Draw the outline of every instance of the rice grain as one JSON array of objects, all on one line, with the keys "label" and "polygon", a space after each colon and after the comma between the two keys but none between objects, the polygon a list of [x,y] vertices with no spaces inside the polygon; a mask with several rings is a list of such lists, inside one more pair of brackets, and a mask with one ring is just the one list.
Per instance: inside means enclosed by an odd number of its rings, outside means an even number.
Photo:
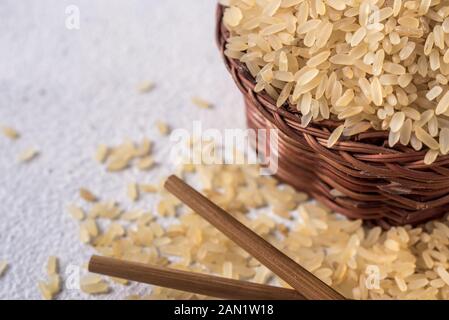
[{"label": "rice grain", "polygon": [[436,271],[438,275],[445,283],[445,284],[449,286],[449,274],[447,270],[441,266],[438,266],[436,269]]},{"label": "rice grain", "polygon": [[26,163],[31,161],[36,158],[39,154],[39,152],[37,149],[33,148],[28,148],[19,155],[19,161],[23,163]]},{"label": "rice grain", "polygon": [[2,126],[1,129],[2,132],[4,136],[10,139],[15,140],[19,138],[20,136],[19,132],[13,128],[11,127],[6,126]]},{"label": "rice grain", "polygon": [[79,207],[75,205],[71,204],[73,205],[68,206],[67,210],[73,218],[80,221],[84,219],[85,215],[84,211]]},{"label": "rice grain", "polygon": [[153,82],[149,81],[143,81],[138,87],[139,94],[140,93],[146,93],[150,92],[155,88],[155,84]]},{"label": "rice grain", "polygon": [[89,190],[85,188],[80,188],[79,190],[79,194],[82,199],[88,202],[97,202],[98,200],[97,196],[96,196]]},{"label": "rice grain", "polygon": [[48,259],[47,268],[47,272],[48,276],[54,275],[58,273],[59,267],[59,263],[58,258],[54,256],[50,256]]},{"label": "rice grain", "polygon": [[139,196],[139,191],[138,187],[136,183],[129,183],[127,187],[127,195],[130,200],[134,202],[135,202],[138,200]]},{"label": "rice grain", "polygon": [[392,132],[397,132],[401,130],[405,120],[405,113],[403,112],[396,112],[393,116],[390,123],[390,128]]},{"label": "rice grain", "polygon": [[[345,120],[346,132],[356,132],[355,128],[365,128],[367,121],[373,129],[394,130],[390,137],[390,142],[396,141],[398,137],[396,133],[401,131],[400,143],[414,144],[413,148],[417,149],[422,142],[410,132],[410,120],[413,128],[420,127],[440,144],[440,132],[449,122],[442,118],[449,115],[448,79],[449,75],[449,53],[446,36],[449,32],[449,10],[440,2],[434,3],[430,0],[403,1],[399,0],[376,3],[376,11],[369,1],[351,2],[340,0],[313,1],[293,0],[269,0],[263,1],[229,0],[226,5],[225,22],[231,33],[226,48],[228,56],[241,60],[256,80],[255,92],[264,90],[275,100],[278,108],[288,102],[297,105],[301,115],[301,125],[305,126],[323,119]],[[429,121],[429,128],[420,121],[420,114],[433,109],[438,117]],[[364,109],[359,113],[355,113],[359,106]],[[402,125],[407,122],[407,128],[402,131]],[[363,125],[356,126],[358,122],[364,121]]]},{"label": "rice grain", "polygon": [[162,121],[157,121],[156,124],[156,126],[158,130],[161,135],[165,135],[169,134],[170,130],[168,124]]},{"label": "rice grain", "polygon": [[226,25],[233,27],[238,26],[243,17],[241,10],[237,7],[233,6],[229,8],[228,8],[225,10],[223,20]]},{"label": "rice grain", "polygon": [[4,261],[0,261],[0,279],[3,276],[8,268],[8,264],[7,262],[3,260]]},{"label": "rice grain", "polygon": [[191,100],[193,104],[200,108],[207,109],[211,108],[212,107],[212,103],[210,103],[210,102],[198,97],[193,97]]},{"label": "rice grain", "polygon": [[109,150],[108,146],[102,144],[98,146],[95,156],[96,161],[100,163],[104,163],[106,161],[109,151]]},{"label": "rice grain", "polygon": [[435,110],[435,114],[439,115],[445,113],[449,108],[449,90],[445,92],[445,93],[441,99],[438,103]]}]

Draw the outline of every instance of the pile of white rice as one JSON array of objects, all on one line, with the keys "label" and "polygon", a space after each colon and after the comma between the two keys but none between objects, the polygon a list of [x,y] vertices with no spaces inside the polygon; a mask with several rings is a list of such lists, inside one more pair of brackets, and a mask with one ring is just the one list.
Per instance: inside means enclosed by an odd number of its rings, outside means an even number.
[{"label": "pile of white rice", "polygon": [[335,130],[327,142],[330,148],[342,136],[350,136],[373,128],[377,130],[389,130],[389,145],[410,145],[416,150],[426,149],[425,163],[430,164],[441,154],[446,155],[449,151],[449,46],[449,6],[447,1],[434,0],[242,0],[221,0],[226,7],[223,21],[232,33],[227,44],[226,55],[244,62],[257,82],[256,91],[264,90],[277,101],[279,107],[288,102],[302,113],[302,125],[306,126],[311,122],[329,118],[341,121],[342,125]]}]

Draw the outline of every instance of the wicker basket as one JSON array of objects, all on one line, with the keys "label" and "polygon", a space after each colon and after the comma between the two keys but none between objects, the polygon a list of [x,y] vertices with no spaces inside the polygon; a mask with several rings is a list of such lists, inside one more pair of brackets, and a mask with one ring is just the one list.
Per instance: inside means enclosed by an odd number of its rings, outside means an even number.
[{"label": "wicker basket", "polygon": [[[393,225],[416,224],[438,217],[449,211],[449,156],[441,156],[431,165],[426,165],[422,162],[426,151],[417,152],[408,147],[400,146],[389,148],[386,143],[388,133],[380,131],[372,131],[353,136],[349,140],[337,142],[330,150],[326,146],[329,133],[341,123],[328,120],[310,124],[307,128],[301,127],[299,112],[287,104],[278,109],[272,98],[263,92],[254,93],[255,81],[242,62],[227,57],[223,54],[224,61],[240,90],[244,95],[248,127],[255,129],[263,128],[268,129],[275,128],[279,129],[279,169],[277,173],[278,178],[300,190],[305,191],[334,210],[351,218],[359,218],[387,227]],[[219,48],[223,53],[229,33],[222,23],[223,7],[219,5],[217,11],[217,21],[216,36]]]}]

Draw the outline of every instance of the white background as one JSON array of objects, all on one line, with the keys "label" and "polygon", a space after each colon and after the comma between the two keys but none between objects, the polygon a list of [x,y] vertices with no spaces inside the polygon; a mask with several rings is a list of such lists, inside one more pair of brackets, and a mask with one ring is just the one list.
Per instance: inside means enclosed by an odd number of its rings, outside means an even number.
[{"label": "white background", "polygon": [[[81,265],[87,261],[93,250],[79,242],[77,224],[65,210],[68,203],[79,203],[78,188],[84,186],[106,198],[121,200],[126,206],[125,187],[128,181],[156,182],[171,171],[170,165],[161,163],[167,158],[169,147],[168,138],[161,138],[154,126],[155,120],[165,120],[173,127],[191,128],[193,120],[201,120],[206,128],[233,128],[246,126],[241,96],[226,70],[216,47],[214,37],[216,0],[203,0],[2,0],[0,6],[0,125],[9,125],[19,130],[22,135],[20,140],[12,142],[0,135],[0,258],[9,261],[10,267],[0,282],[0,299],[40,299],[37,281],[45,278],[44,266],[49,255],[61,257],[62,271],[68,264]],[[118,174],[109,174],[91,158],[99,143],[117,144],[127,137],[138,140],[146,136],[156,141],[155,150],[156,158],[160,164],[157,169],[143,174],[133,170]],[[65,8],[71,4],[78,5],[81,15],[80,31],[65,29]],[[98,298],[122,298],[129,294],[147,292],[149,286],[133,285],[129,287],[114,286],[112,294]],[[37,147],[41,152],[40,157],[26,165],[17,163],[17,155],[29,147]],[[192,105],[190,99],[194,94],[216,103],[214,110],[203,110]],[[135,89],[145,80],[155,81],[157,87],[153,92],[142,95]],[[60,298],[90,298],[77,290],[64,290]],[[156,201],[147,195],[143,204],[151,209]]]}]

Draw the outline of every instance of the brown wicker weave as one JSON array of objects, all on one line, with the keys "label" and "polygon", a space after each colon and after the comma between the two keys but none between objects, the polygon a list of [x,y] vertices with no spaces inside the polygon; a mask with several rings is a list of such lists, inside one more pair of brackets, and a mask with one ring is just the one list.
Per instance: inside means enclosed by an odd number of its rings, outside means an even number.
[{"label": "brown wicker weave", "polygon": [[[372,131],[363,133],[336,144],[329,150],[326,146],[329,133],[341,123],[328,120],[310,124],[307,128],[300,127],[300,113],[287,104],[278,109],[274,100],[263,92],[254,93],[255,81],[244,65],[237,60],[228,58],[223,54],[224,62],[245,99],[247,121],[248,127],[255,129],[263,128],[268,129],[275,128],[279,129],[279,163],[278,178],[300,190],[305,191],[334,210],[352,218],[360,218],[387,227],[393,225],[416,224],[441,216],[449,210],[449,156],[441,156],[431,165],[426,165],[422,162],[426,151],[417,152],[408,147],[398,146],[392,149],[387,146],[388,133],[380,131]],[[219,5],[217,12],[217,22],[216,35],[218,46],[223,53],[229,33],[222,23],[223,7]],[[332,189],[338,190],[342,195],[336,196]]]}]

